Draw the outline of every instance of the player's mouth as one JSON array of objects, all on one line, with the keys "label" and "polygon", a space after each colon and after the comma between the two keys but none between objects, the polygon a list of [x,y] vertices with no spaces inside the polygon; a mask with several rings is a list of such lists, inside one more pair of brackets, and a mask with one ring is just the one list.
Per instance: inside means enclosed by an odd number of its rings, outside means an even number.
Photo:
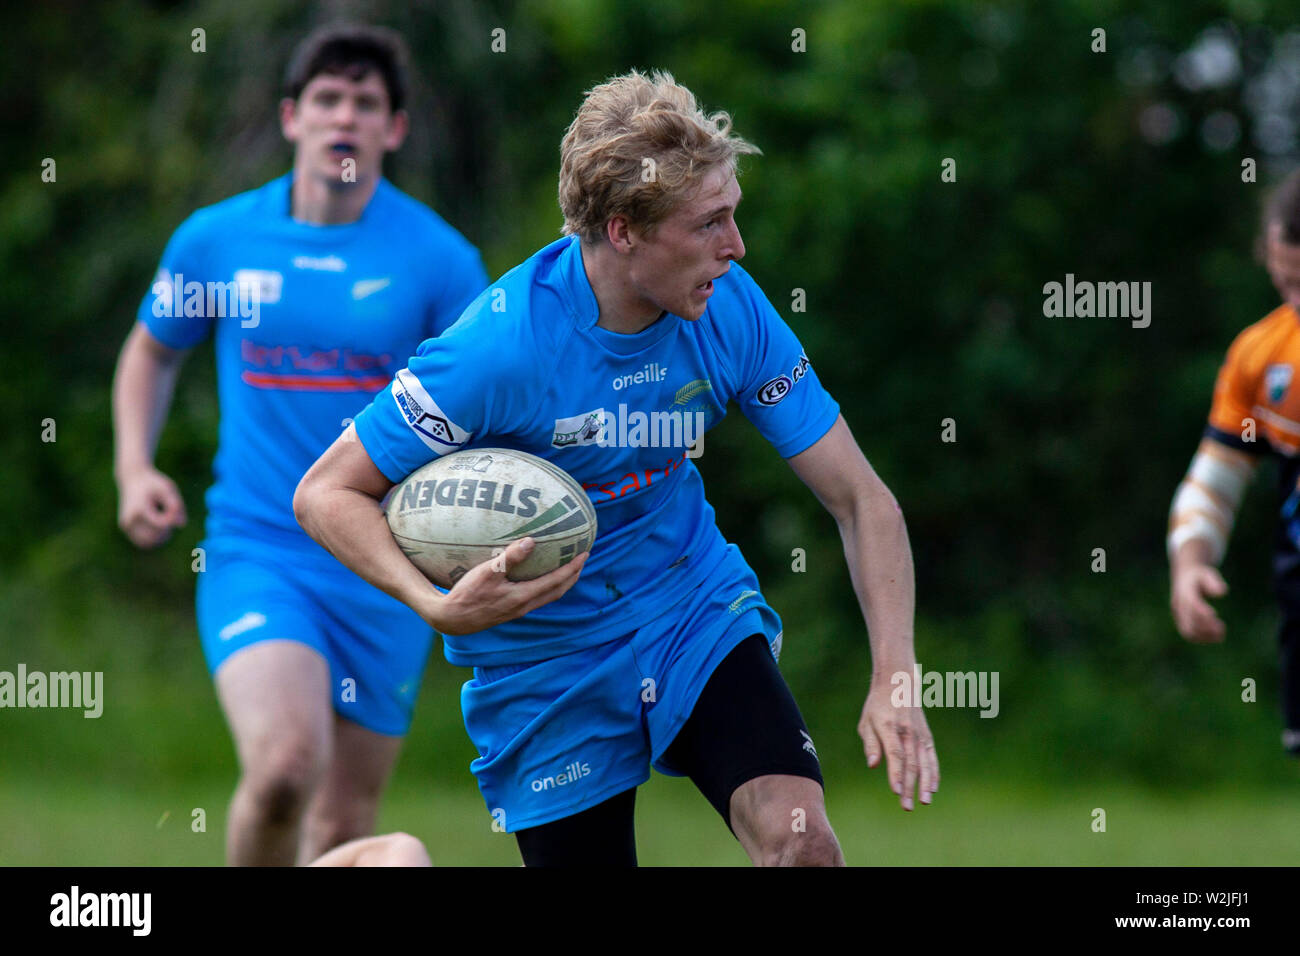
[{"label": "player's mouth", "polygon": [[720,278],[727,273],[725,272],[695,287],[695,293],[707,298],[712,294],[714,286],[714,279]]},{"label": "player's mouth", "polygon": [[350,156],[355,158],[356,152],[355,144],[345,141],[332,144],[329,148],[332,153],[337,156],[342,157]]}]

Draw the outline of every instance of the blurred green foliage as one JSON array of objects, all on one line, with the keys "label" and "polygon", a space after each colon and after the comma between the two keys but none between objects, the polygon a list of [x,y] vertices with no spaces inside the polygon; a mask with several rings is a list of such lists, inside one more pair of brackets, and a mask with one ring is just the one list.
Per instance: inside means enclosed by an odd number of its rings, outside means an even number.
[{"label": "blurred green foliage", "polygon": [[[0,366],[5,484],[0,493],[0,609],[9,648],[0,666],[103,668],[125,697],[113,748],[74,722],[0,716],[0,767],[123,768],[170,777],[230,763],[229,745],[204,674],[193,624],[190,550],[199,540],[217,417],[210,347],[189,359],[158,457],[190,503],[191,525],[160,552],[137,554],[116,530],[109,392],[114,361],[170,231],[195,208],[260,184],[289,166],[275,120],[280,75],[292,45],[314,24],[343,14],[396,27],[409,39],[418,73],[411,138],[387,168],[396,184],[432,205],[480,247],[495,277],[559,234],[555,189],[559,140],[585,89],[630,67],[667,69],[764,151],[743,163],[745,264],[792,326],[908,519],[918,576],[918,658],[927,669],[1000,671],[1001,716],[952,711],[931,713],[944,766],[1061,779],[1094,772],[1192,786],[1210,777],[1274,778],[1280,765],[1267,546],[1274,512],[1271,487],[1249,495],[1227,565],[1229,644],[1195,649],[1179,640],[1168,618],[1163,541],[1168,504],[1204,424],[1215,368],[1232,336],[1277,301],[1250,250],[1262,193],[1294,156],[1294,143],[1260,147],[1258,78],[1286,66],[1288,6],[1278,3],[917,3],[563,0],[558,2],[325,3],[313,10],[286,0],[38,5],[12,10],[4,69],[6,165],[0,175],[0,308],[6,331]],[[869,671],[866,638],[832,521],[751,427],[734,415],[713,435],[701,465],[723,531],[741,546],[786,622],[785,671],[833,763],[858,766],[854,726]],[[1151,281],[1155,308],[1149,329],[1118,319],[1045,319],[1042,286],[1069,273],[1082,279]],[[435,661],[406,761],[416,768],[460,773],[472,754],[457,728],[454,687],[466,674]],[[1214,35],[1230,38],[1238,70],[1216,84],[1186,81],[1189,55]],[[1236,119],[1240,137],[1209,144],[1204,121],[1219,113]],[[1259,704],[1241,704],[1242,678],[1259,680]],[[1258,160],[1260,183],[1242,182],[1242,158]],[[490,52],[490,32],[505,27],[507,52]],[[791,549],[807,550],[807,573],[791,571]],[[56,419],[57,442],[39,441],[44,418]],[[43,158],[57,160],[57,182],[41,182]],[[939,440],[943,419],[955,418],[957,442]],[[206,30],[206,53],[191,52],[192,29]],[[1092,572],[1093,548],[1106,549],[1106,573]],[[941,181],[943,159],[956,159],[956,182]],[[791,312],[794,289],[806,290],[807,312]],[[1097,27],[1107,30],[1107,52],[1092,52]],[[793,30],[806,31],[806,52],[792,51]]]}]

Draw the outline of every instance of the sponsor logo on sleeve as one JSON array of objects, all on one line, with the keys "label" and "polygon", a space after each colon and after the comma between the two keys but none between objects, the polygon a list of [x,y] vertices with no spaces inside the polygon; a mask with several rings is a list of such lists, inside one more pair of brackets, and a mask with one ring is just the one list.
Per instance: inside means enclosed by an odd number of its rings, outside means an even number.
[{"label": "sponsor logo on sleeve", "polygon": [[391,390],[394,400],[409,426],[429,448],[439,455],[446,454],[463,446],[470,439],[471,434],[458,426],[443,412],[414,374],[404,367],[395,377]]},{"label": "sponsor logo on sleeve", "polygon": [[766,406],[772,406],[778,404],[788,393],[793,385],[790,378],[784,375],[780,375],[763,384],[756,394],[758,402]]},{"label": "sponsor logo on sleeve", "polygon": [[799,360],[788,375],[779,375],[769,380],[759,387],[755,395],[756,401],[765,406],[774,406],[784,399],[798,382],[806,374],[811,366],[806,354],[801,354]]}]

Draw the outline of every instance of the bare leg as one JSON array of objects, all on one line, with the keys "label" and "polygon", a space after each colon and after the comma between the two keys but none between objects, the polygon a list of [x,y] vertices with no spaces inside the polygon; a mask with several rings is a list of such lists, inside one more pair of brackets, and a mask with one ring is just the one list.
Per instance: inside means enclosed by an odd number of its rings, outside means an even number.
[{"label": "bare leg", "polygon": [[241,775],[230,805],[226,846],[229,865],[292,865],[296,855],[301,822],[310,798],[328,768],[332,754],[333,727],[328,664],[320,654],[304,644],[286,640],[259,642],[240,651],[223,663],[215,676],[218,696],[235,740]]},{"label": "bare leg", "polygon": [[305,864],[338,845],[373,833],[379,800],[390,776],[403,742],[403,738],[375,733],[335,714],[334,723],[333,758],[325,776],[308,805],[298,857],[299,864]]},{"label": "bare leg", "polygon": [[730,800],[731,823],[738,840],[757,866],[845,866],[841,850],[826,815],[822,788],[816,781],[802,777],[786,775],[767,775],[750,780],[735,791]]}]

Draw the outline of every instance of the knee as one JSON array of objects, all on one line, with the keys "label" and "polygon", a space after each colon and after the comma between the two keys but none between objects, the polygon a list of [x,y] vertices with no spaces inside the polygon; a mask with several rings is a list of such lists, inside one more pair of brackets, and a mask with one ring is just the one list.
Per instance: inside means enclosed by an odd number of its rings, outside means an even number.
[{"label": "knee", "polygon": [[404,832],[390,834],[386,841],[386,850],[385,857],[386,865],[398,867],[422,867],[433,866],[424,846],[420,840]]},{"label": "knee", "polygon": [[276,745],[245,770],[243,783],[258,814],[269,823],[290,823],[301,815],[326,769],[325,755],[317,748],[304,741],[292,741]]},{"label": "knee", "polygon": [[760,840],[758,865],[763,866],[780,866],[823,867],[844,866],[844,860],[837,840],[827,821],[809,821],[805,829],[791,827],[773,830]]},{"label": "knee", "polygon": [[329,805],[325,807],[319,803],[314,805],[305,824],[309,840],[322,852],[367,835],[373,832],[374,813],[371,807]]}]

